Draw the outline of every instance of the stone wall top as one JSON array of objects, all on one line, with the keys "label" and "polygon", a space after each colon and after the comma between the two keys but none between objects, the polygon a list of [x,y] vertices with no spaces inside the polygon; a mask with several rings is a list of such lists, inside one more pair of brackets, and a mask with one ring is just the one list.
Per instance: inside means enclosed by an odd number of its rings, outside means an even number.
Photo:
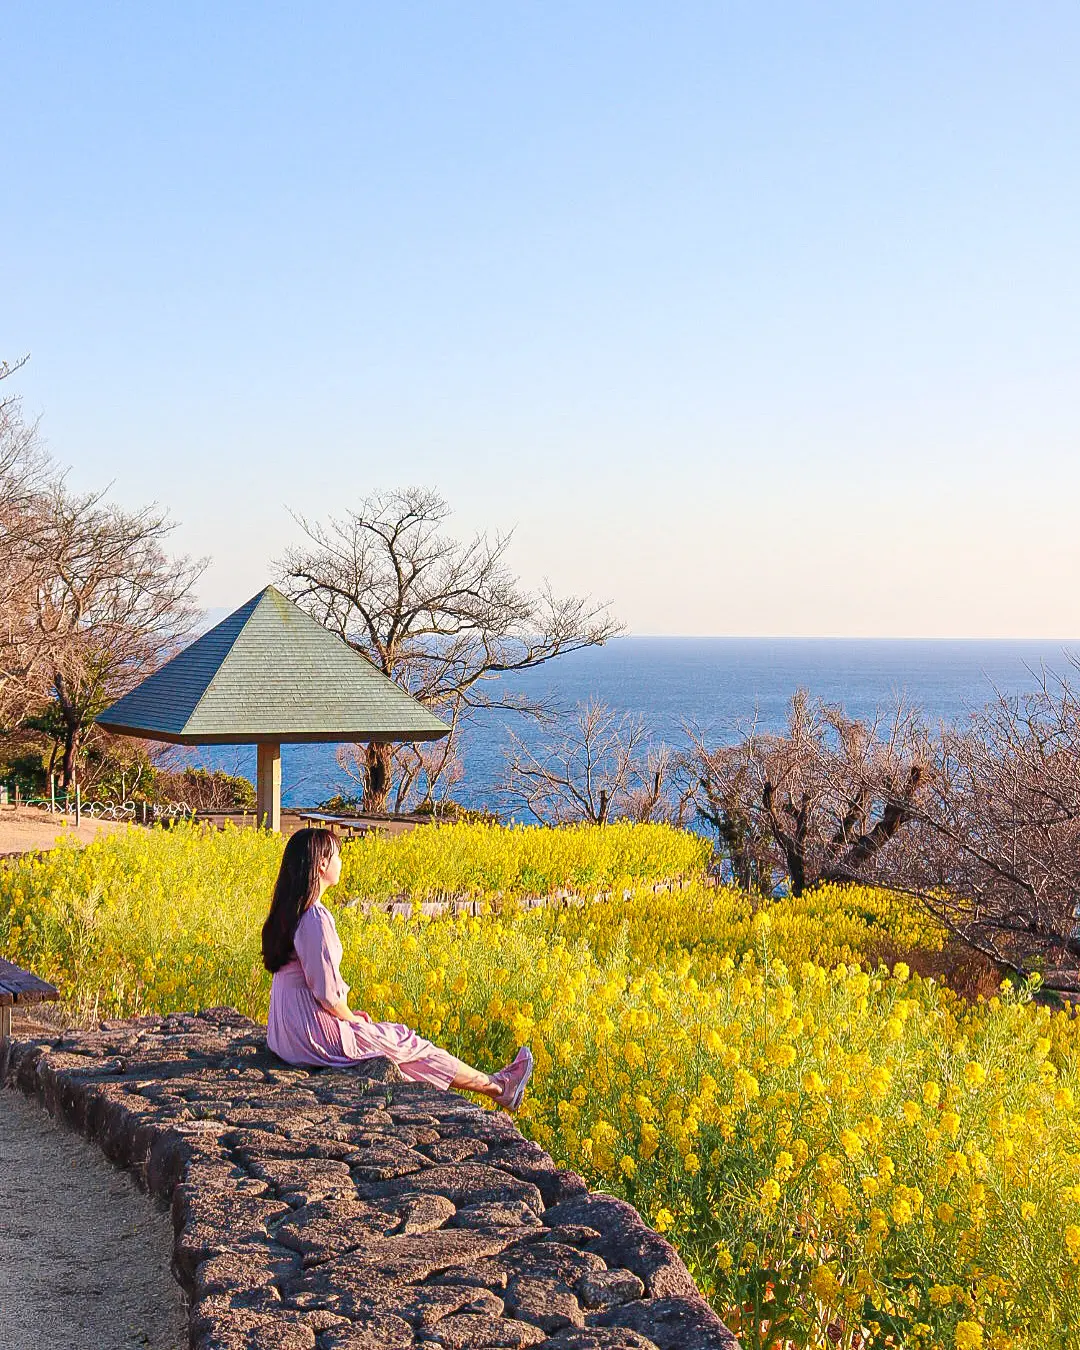
[{"label": "stone wall top", "polygon": [[737,1350],[737,1343],[699,1294],[678,1254],[622,1200],[589,1192],[578,1174],[556,1169],[550,1156],[520,1135],[510,1117],[425,1085],[406,1083],[387,1061],[369,1060],[361,1071],[304,1070],[285,1066],[265,1049],[265,1030],[228,1008],[102,1024],[97,1030],[49,1039],[0,1042],[0,1082],[39,1097],[50,1111],[93,1137],[116,1164],[131,1168],[150,1192],[172,1206],[175,1231],[174,1272],[190,1298],[190,1345],[196,1350],[375,1350],[385,1347],[474,1348],[535,1346],[550,1350]]}]

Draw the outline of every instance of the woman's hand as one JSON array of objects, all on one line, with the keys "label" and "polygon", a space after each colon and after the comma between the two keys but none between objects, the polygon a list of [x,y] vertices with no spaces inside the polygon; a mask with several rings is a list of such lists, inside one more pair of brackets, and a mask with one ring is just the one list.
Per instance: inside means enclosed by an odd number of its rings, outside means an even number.
[{"label": "woman's hand", "polygon": [[347,1003],[343,1001],[335,1004],[321,1004],[326,1010],[340,1021],[348,1023],[369,1022],[373,1020],[368,1013],[349,1010]]}]

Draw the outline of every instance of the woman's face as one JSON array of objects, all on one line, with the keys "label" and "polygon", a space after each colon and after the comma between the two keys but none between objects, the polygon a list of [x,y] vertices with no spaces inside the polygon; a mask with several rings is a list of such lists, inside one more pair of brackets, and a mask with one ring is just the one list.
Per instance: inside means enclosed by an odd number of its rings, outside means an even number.
[{"label": "woman's face", "polygon": [[335,846],[330,856],[322,866],[320,874],[327,890],[337,884],[341,873],[341,859],[340,850]]}]

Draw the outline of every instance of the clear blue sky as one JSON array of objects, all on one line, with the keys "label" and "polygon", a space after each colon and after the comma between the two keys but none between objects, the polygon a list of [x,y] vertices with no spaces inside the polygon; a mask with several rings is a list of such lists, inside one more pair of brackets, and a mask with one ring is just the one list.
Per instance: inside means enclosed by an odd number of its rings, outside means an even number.
[{"label": "clear blue sky", "polygon": [[33,355],[18,387],[77,485],[114,480],[119,500],[165,502],[179,521],[177,546],[215,559],[201,590],[208,607],[238,604],[270,577],[269,560],[295,532],[287,507],[323,517],[374,488],[415,482],[442,488],[461,528],[516,528],[513,562],[525,580],[608,597],[635,632],[670,633],[1077,636],[1080,625],[1080,5],[1071,3],[875,3],[101,4],[8,5],[3,18],[0,356]]}]

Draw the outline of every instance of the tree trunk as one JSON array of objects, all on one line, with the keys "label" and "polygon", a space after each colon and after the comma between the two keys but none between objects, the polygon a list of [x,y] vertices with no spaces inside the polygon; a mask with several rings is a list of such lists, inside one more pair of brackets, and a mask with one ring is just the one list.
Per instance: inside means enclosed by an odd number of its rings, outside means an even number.
[{"label": "tree trunk", "polygon": [[805,860],[801,852],[792,847],[786,854],[792,897],[799,898],[807,891],[807,876]]},{"label": "tree trunk", "polygon": [[75,779],[76,759],[82,727],[82,719],[75,703],[69,695],[68,687],[62,672],[57,672],[54,678],[54,687],[57,697],[58,709],[63,726],[63,751],[61,765],[62,786],[66,792],[73,787]]},{"label": "tree trunk", "polygon": [[392,748],[386,744],[370,743],[366,746],[363,809],[367,812],[384,812],[393,786]]},{"label": "tree trunk", "polygon": [[774,840],[784,853],[792,894],[796,898],[802,897],[808,886],[808,873],[806,851],[806,841],[809,813],[809,800],[805,794],[797,808],[790,799],[783,809],[794,822],[794,830],[791,834],[784,828],[775,807],[775,791],[771,783],[766,782],[763,789],[762,802]]},{"label": "tree trunk", "polygon": [[65,731],[61,773],[62,785],[65,790],[69,790],[74,784],[75,776],[75,767],[78,744],[78,728],[67,727]]}]

